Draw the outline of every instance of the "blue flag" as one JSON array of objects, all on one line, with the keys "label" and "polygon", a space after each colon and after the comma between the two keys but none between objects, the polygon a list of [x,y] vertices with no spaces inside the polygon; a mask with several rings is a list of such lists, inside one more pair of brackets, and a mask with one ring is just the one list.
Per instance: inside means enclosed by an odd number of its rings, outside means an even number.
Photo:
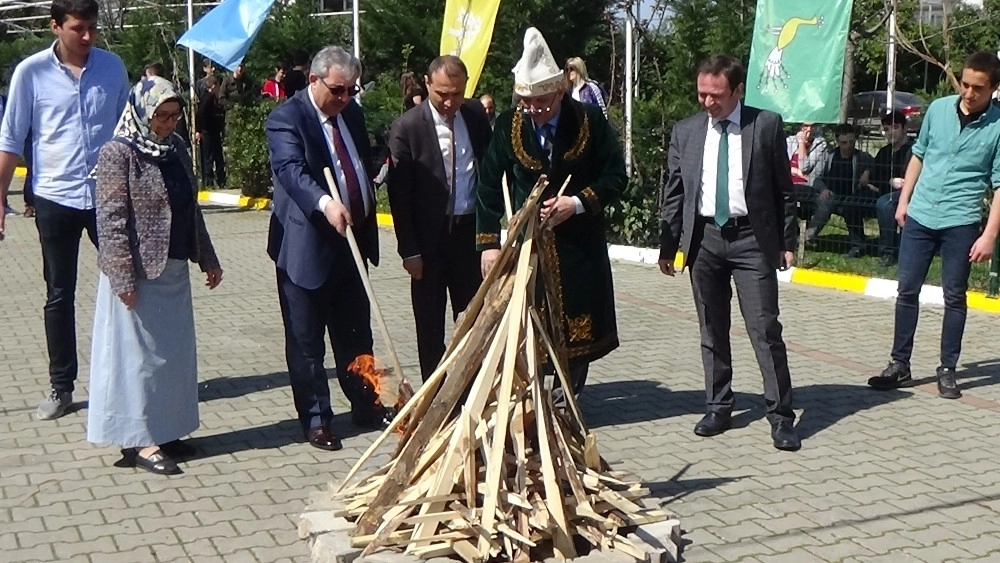
[{"label": "blue flag", "polygon": [[274,0],[226,0],[208,12],[178,40],[178,45],[188,47],[228,69],[233,70],[240,64],[272,7]]}]

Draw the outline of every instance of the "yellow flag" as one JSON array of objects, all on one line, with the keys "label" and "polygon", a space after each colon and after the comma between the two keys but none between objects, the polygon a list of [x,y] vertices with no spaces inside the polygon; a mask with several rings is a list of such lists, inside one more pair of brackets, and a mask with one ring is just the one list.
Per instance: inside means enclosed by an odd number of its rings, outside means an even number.
[{"label": "yellow flag", "polygon": [[500,0],[447,0],[445,10],[443,27],[440,45],[440,55],[450,54],[460,57],[467,67],[469,75],[465,96],[470,97],[474,94],[485,63],[485,59],[490,45]]}]

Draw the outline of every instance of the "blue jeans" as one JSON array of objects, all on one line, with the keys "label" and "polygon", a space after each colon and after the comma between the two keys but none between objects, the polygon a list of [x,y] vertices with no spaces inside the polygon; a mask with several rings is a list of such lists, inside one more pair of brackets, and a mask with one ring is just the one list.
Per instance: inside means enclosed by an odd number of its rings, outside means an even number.
[{"label": "blue jeans", "polygon": [[914,336],[919,316],[919,294],[934,256],[939,250],[942,258],[942,285],[945,307],[941,337],[940,366],[947,368],[955,368],[960,354],[967,313],[967,303],[966,294],[971,267],[969,255],[972,246],[981,233],[979,223],[943,229],[929,229],[908,216],[901,237],[898,274],[898,293],[895,308],[895,326],[892,359],[908,365],[912,352]]},{"label": "blue jeans", "polygon": [[897,223],[895,219],[895,215],[901,190],[893,190],[879,197],[875,205],[879,228],[879,256],[894,255],[899,246],[899,237],[897,234]]}]

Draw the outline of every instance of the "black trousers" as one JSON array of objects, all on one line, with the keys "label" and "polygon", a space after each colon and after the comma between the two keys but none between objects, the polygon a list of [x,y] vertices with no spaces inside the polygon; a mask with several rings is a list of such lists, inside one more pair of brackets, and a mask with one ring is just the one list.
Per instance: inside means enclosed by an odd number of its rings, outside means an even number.
[{"label": "black trousers", "polygon": [[34,194],[32,186],[32,170],[30,166],[26,168],[26,174],[23,187],[23,198],[25,207],[34,207]]},{"label": "black trousers", "polygon": [[78,373],[75,313],[75,293],[77,281],[79,250],[81,235],[85,230],[93,245],[98,246],[95,209],[83,210],[67,207],[40,197],[34,197],[34,204],[36,212],[35,224],[39,234],[43,264],[43,275],[46,283],[47,297],[44,309],[44,321],[49,362],[50,381],[52,388],[60,392],[72,392]]},{"label": "black trousers", "polygon": [[422,379],[426,381],[440,362],[445,351],[445,312],[448,296],[450,296],[453,320],[467,307],[482,283],[480,254],[475,247],[475,214],[457,216],[449,231],[447,219],[440,237],[437,252],[423,256],[423,274],[421,280],[411,279],[411,298],[416,327],[418,354]]},{"label": "black trousers", "polygon": [[200,146],[201,156],[200,160],[201,166],[201,176],[203,184],[207,187],[213,185],[223,189],[226,185],[227,176],[223,150],[223,131],[201,131],[201,139]]},{"label": "black trousers", "polygon": [[730,413],[734,407],[734,395],[732,389],[733,366],[730,342],[732,285],[735,280],[739,305],[763,378],[767,417],[772,424],[781,420],[793,420],[791,380],[787,363],[787,352],[782,337],[782,326],[779,321],[777,272],[767,263],[749,224],[744,220],[738,225],[719,228],[711,220],[697,219],[691,247],[690,274],[701,332],[701,347],[705,376],[707,410]]},{"label": "black trousers", "polygon": [[359,354],[372,354],[373,340],[370,324],[369,302],[359,275],[348,257],[341,271],[332,271],[325,285],[313,290],[305,289],[293,283],[285,270],[276,267],[279,302],[285,331],[285,353],[296,411],[304,431],[321,426],[329,426],[333,417],[327,372],[324,366],[325,350],[324,332],[328,334],[334,354],[337,377],[343,392],[355,411],[366,414],[374,409],[376,396],[357,376],[346,369]]}]

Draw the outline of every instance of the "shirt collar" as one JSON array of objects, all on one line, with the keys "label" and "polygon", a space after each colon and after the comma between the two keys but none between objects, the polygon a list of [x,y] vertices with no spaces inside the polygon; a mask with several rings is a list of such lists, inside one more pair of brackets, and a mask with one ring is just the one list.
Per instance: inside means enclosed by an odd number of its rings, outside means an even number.
[{"label": "shirt collar", "polygon": [[[51,44],[49,51],[50,60],[58,66],[64,66],[63,62],[59,60],[56,51],[56,47],[58,44],[58,39]],[[82,68],[86,69],[90,63],[90,59],[93,53],[93,50],[97,47],[92,47],[90,51],[88,51],[87,60],[84,64]]]},{"label": "shirt collar", "polygon": [[317,114],[321,122],[325,124],[330,118],[336,116],[331,116],[322,111],[316,102],[314,98],[312,90],[311,85],[307,85],[306,89],[309,99]]},{"label": "shirt collar", "polygon": [[540,131],[543,125],[551,125],[552,130],[555,131],[557,128],[561,115],[561,106],[554,115],[544,124],[536,125],[536,130]]},{"label": "shirt collar", "polygon": [[[738,126],[741,122],[741,115],[742,103],[738,101],[734,109],[725,119]],[[710,122],[714,128],[721,120],[721,119],[710,118]]]},{"label": "shirt collar", "polygon": [[971,113],[967,115],[963,113],[960,105],[961,103],[961,96],[959,96],[955,107],[960,119],[968,119],[969,124],[977,122],[983,117],[995,109],[995,107],[992,101],[982,110],[976,113]]}]

